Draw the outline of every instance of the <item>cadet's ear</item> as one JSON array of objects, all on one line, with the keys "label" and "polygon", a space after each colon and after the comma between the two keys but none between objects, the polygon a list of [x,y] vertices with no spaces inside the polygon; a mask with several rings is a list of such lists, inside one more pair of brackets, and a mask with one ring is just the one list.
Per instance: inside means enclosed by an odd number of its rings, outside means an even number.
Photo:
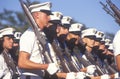
[{"label": "cadet's ear", "polygon": [[86,39],[87,40],[84,36],[84,38],[82,38],[83,43],[86,43]]},{"label": "cadet's ear", "polygon": [[61,28],[59,27],[57,27],[56,32],[59,33]]}]

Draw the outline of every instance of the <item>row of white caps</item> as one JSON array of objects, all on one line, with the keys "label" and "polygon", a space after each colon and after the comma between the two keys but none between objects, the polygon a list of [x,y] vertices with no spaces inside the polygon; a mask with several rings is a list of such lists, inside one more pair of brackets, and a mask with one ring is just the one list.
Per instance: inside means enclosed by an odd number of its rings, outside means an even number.
[{"label": "row of white caps", "polygon": [[[106,43],[104,44],[108,45],[109,43],[107,40],[109,39],[105,39],[105,36],[103,32],[101,31],[97,31],[97,29],[93,28],[91,28],[81,31],[81,28],[83,27],[83,24],[77,23],[73,23],[75,24],[71,24],[71,26],[69,28],[69,32],[74,32],[72,31],[76,32],[74,31],[80,31],[82,32],[82,36],[81,34],[82,38],[86,36],[96,36],[96,38],[101,38],[102,40],[100,41],[105,41]],[[56,12],[52,12],[52,15],[50,15],[50,20],[57,20],[61,21],[61,24],[70,24],[70,21],[73,19],[69,16],[63,16],[63,14],[61,12],[57,11]],[[29,9],[32,11],[30,12],[43,11],[41,10],[51,11],[51,5],[53,5],[49,2],[45,2],[45,3],[36,4],[29,6]]]},{"label": "row of white caps", "polygon": [[[52,2],[45,2],[43,3],[33,4],[29,6],[29,8],[31,12],[31,13],[36,12],[42,11],[46,12],[45,11],[50,12],[52,13],[51,14],[50,16],[50,20],[60,20],[61,22],[61,24],[70,24],[70,22],[72,18],[69,16],[63,16],[63,14],[62,13],[58,11],[54,12],[51,12],[51,9],[52,4],[50,3]],[[62,17],[63,17],[63,18],[62,19]]]}]

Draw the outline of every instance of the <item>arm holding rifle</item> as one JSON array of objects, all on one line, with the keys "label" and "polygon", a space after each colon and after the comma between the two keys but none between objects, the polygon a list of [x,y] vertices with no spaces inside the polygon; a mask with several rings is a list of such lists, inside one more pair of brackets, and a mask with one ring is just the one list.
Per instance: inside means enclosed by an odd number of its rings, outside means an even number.
[{"label": "arm holding rifle", "polygon": [[[22,74],[27,73],[26,75],[22,75],[24,76],[29,75],[27,76],[32,76],[34,75],[35,77],[40,77],[40,78],[42,77],[44,72],[41,70],[45,70],[48,71],[51,75],[57,72],[58,68],[56,64],[55,63],[45,64],[43,63],[45,62],[43,56],[42,52],[43,52],[42,50],[44,49],[41,43],[38,42],[37,34],[39,36],[38,31],[38,29],[40,29],[39,32],[40,34],[41,32],[44,37],[42,30],[46,26],[47,26],[49,20],[50,10],[50,6],[47,6],[51,4],[49,2],[33,5],[30,6],[31,10],[28,9],[28,8],[24,2],[20,1],[21,3],[21,5],[28,19],[31,23],[33,29],[30,29],[25,32],[21,37],[20,42],[20,50],[19,57],[18,66],[23,69],[23,70]],[[43,8],[47,10],[49,11],[47,12],[43,12],[43,10],[41,12],[41,10],[43,7],[47,7],[48,8]],[[35,8],[39,7],[39,10]],[[32,14],[30,13],[30,10],[32,12]],[[30,74],[34,74],[32,75]],[[42,5],[42,8],[41,7]],[[37,33],[36,32],[37,30]]]}]

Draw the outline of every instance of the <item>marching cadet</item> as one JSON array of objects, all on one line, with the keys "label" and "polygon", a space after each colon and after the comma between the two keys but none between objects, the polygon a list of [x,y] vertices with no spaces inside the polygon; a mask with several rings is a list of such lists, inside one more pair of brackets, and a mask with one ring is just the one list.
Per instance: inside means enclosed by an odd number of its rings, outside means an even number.
[{"label": "marching cadet", "polygon": [[[66,41],[67,47],[71,50],[70,53],[71,53],[71,57],[73,60],[75,64],[79,66],[80,64],[85,63],[85,62],[83,62],[76,59],[78,59],[82,56],[80,56],[80,49],[77,47],[81,47],[83,46],[79,46],[83,44],[79,44],[83,42],[80,42],[81,38],[81,32],[83,25],[79,23],[75,23],[70,25],[72,26],[69,28],[69,35],[68,33]],[[94,65],[90,65],[85,68],[81,67],[80,68],[78,67],[80,71],[82,71],[86,73],[90,73],[88,74],[93,73],[94,73],[96,69]],[[87,64],[88,62],[86,60]],[[78,50],[79,52],[77,52]]]},{"label": "marching cadet", "polygon": [[9,51],[13,53],[10,53],[12,57],[16,64],[18,64],[18,59],[19,47],[19,41],[22,34],[21,32],[16,32],[18,31],[14,32],[14,39],[13,48]]},{"label": "marching cadet", "polygon": [[13,48],[14,38],[14,33],[12,33],[16,30],[14,29],[9,27],[7,28],[1,29],[0,32],[0,79],[18,79],[18,72],[16,68],[16,65],[15,65],[13,60],[10,54],[10,50]]},{"label": "marching cadet", "polygon": [[[53,63],[46,64],[44,58],[43,53],[45,52],[41,51],[43,49],[42,44],[39,44],[37,38],[36,34],[34,33],[33,29],[28,29],[27,31],[23,33],[20,39],[20,49],[18,63],[19,68],[21,68],[21,74],[22,72],[21,79],[43,79],[44,75],[44,70],[45,70],[51,75],[55,74],[58,70],[57,64]],[[50,19],[51,11],[50,12],[51,7],[51,3],[49,2],[44,2],[46,3],[34,4],[29,6],[30,11],[35,21],[38,26],[38,29],[42,37],[45,37],[45,35],[43,31],[44,28],[48,26],[48,23]],[[43,40],[45,40],[44,38]]]},{"label": "marching cadet", "polygon": [[120,45],[119,47],[120,43],[119,41],[120,39],[120,29],[116,34],[113,41],[113,49],[114,47],[113,51],[114,49],[114,54],[117,66],[119,73],[120,71],[120,61],[119,63],[120,59]]},{"label": "marching cadet", "polygon": [[[84,79],[86,77],[84,72],[79,72],[75,73],[72,72],[68,73],[67,74],[66,79],[70,79],[68,78],[75,79],[73,78]],[[57,37],[59,38],[60,35],[67,34],[67,33],[64,26],[57,26],[56,30],[57,32]],[[67,18],[65,16],[64,20],[65,18],[65,22],[61,22],[64,23],[68,26],[70,25],[68,23],[70,22],[67,22]],[[60,42],[62,40],[63,43],[65,40],[65,36],[63,39],[59,40]],[[59,21],[56,21],[52,19],[52,21],[57,22]],[[58,47],[55,47],[52,49],[56,48]],[[89,68],[91,67],[87,68],[90,70]],[[64,49],[67,47],[63,48]],[[61,52],[56,52],[59,53]],[[58,14],[57,12],[56,14]],[[76,73],[76,77],[75,75]],[[53,14],[54,14],[54,13],[53,12]],[[52,16],[52,15],[51,14],[51,16]],[[63,21],[63,20],[62,19],[62,21]],[[68,21],[69,21],[69,20],[68,19]],[[61,29],[60,30],[60,28],[61,28]],[[60,31],[57,31],[58,30]],[[48,32],[48,34],[49,34],[49,33]],[[60,46],[59,45],[59,47],[60,47]],[[60,49],[60,51],[61,51],[61,50]],[[52,55],[52,57],[53,57],[53,56]],[[54,56],[54,58],[55,58],[55,57]],[[69,60],[68,59],[68,61],[69,61]],[[94,78],[93,77],[93,79],[94,79]]]},{"label": "marching cadet", "polygon": [[[49,50],[52,58],[55,63],[58,64],[59,61],[57,56],[54,50],[52,49],[54,49],[51,44],[52,44],[53,41],[56,37],[57,39],[57,34],[60,35],[58,34],[62,35],[60,34],[66,34],[67,33],[66,29],[65,29],[61,26],[61,22],[62,16],[63,16],[61,12],[55,11],[57,12],[52,12],[53,15],[50,15],[49,27],[45,28],[44,31],[50,43],[49,46]],[[69,78],[74,79],[75,77],[75,73],[72,72],[70,73],[61,72],[61,68],[59,66],[59,70],[58,73],[56,73],[57,75],[59,73],[60,74],[65,74],[58,77],[69,79]],[[55,75],[54,75],[50,77],[52,78],[51,79],[53,79],[54,76],[55,78]]]},{"label": "marching cadet", "polygon": [[[82,36],[81,34],[83,42],[85,43],[85,47],[87,52],[86,51],[84,56],[83,54],[83,58],[84,58],[94,65],[97,65],[94,63],[96,63],[94,60],[90,61],[92,59],[88,57],[90,56],[93,57],[92,52],[92,48],[94,47],[95,41],[94,39],[96,39],[96,34],[97,30],[94,28],[90,28],[82,31]],[[103,74],[99,75],[101,79],[108,79],[111,77],[107,74]],[[98,67],[99,66],[97,66],[97,67]],[[98,76],[98,78],[99,78],[99,77]]]}]

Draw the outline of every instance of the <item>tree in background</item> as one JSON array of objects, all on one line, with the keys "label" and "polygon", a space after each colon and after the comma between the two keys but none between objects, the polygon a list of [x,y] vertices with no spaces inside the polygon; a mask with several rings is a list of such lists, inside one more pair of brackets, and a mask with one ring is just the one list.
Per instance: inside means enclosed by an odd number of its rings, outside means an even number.
[{"label": "tree in background", "polygon": [[0,28],[3,28],[11,26],[12,27],[19,31],[23,32],[27,29],[29,25],[24,14],[24,13],[16,11],[6,10],[8,9],[3,9],[3,12],[0,13]]},{"label": "tree in background", "polygon": [[[11,27],[15,28],[16,30],[22,32],[22,33],[30,26],[27,19],[26,18],[24,13],[23,12],[15,11],[4,9],[3,8],[3,12],[0,13],[0,28]],[[108,33],[107,31],[106,36],[112,40],[113,40],[114,34],[110,33]],[[76,21],[73,17],[72,22],[73,23],[81,23],[77,21]],[[84,27],[83,29],[87,29],[88,27],[83,23],[82,23]],[[41,3],[37,1],[35,1],[31,3],[30,1],[31,4],[37,3]]]}]

